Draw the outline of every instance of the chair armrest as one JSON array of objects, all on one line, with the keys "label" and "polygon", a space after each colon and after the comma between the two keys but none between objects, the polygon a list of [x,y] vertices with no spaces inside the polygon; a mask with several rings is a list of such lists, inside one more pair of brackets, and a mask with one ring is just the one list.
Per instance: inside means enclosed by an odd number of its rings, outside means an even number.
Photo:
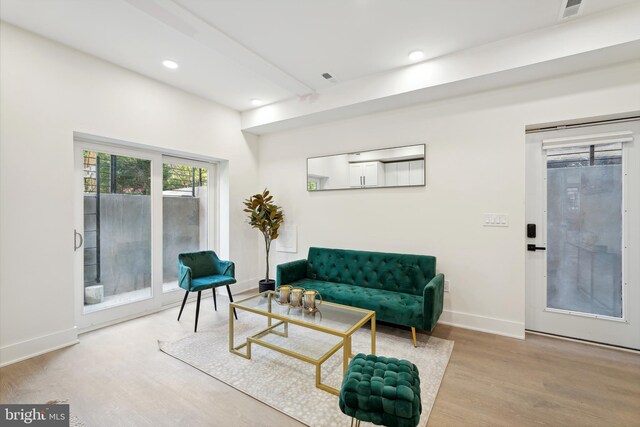
[{"label": "chair armrest", "polygon": [[302,259],[278,265],[276,275],[276,286],[280,286],[284,285],[300,280],[307,278],[307,265],[308,263],[306,259]]},{"label": "chair armrest", "polygon": [[235,278],[235,266],[234,262],[230,261],[225,261],[219,260],[218,263],[218,269],[221,273],[222,275],[227,276],[234,278]]},{"label": "chair armrest", "polygon": [[191,268],[180,263],[178,267],[179,267],[179,286],[186,290],[190,290],[191,286],[192,278],[192,270]]},{"label": "chair armrest", "polygon": [[424,328],[425,330],[432,331],[436,324],[443,310],[444,286],[444,274],[437,274],[427,285],[424,289],[423,294],[423,308]]}]

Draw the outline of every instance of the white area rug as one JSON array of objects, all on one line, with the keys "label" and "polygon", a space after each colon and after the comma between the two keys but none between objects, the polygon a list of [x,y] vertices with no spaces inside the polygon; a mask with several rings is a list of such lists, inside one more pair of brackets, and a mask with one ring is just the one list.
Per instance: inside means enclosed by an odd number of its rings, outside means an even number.
[{"label": "white area rug", "polygon": [[[228,352],[228,324],[222,324],[209,332],[199,332],[173,342],[158,342],[162,351],[241,391],[309,426],[349,426],[350,418],[341,412],[338,405],[338,397],[315,387],[315,366],[258,345],[252,345],[252,360]],[[376,353],[383,356],[407,359],[419,367],[421,383],[422,413],[419,425],[425,427],[453,348],[453,341],[418,334],[418,348],[413,348],[410,331],[378,324],[376,338]],[[339,338],[293,325],[289,325],[289,338],[284,338],[271,334],[267,336],[268,341],[299,349],[300,344],[316,358],[315,352],[337,342]],[[239,320],[235,324],[235,345],[244,342],[244,338],[255,333],[266,326],[266,318],[239,310]],[[324,363],[322,369],[322,382],[339,390],[342,378],[342,349]],[[367,327],[354,333],[352,340],[352,353],[370,353],[370,331]]]}]

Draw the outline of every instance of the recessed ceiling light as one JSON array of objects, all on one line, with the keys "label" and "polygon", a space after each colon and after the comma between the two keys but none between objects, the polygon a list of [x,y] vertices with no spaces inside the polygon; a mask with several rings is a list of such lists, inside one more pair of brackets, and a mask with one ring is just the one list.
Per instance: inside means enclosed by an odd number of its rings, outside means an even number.
[{"label": "recessed ceiling light", "polygon": [[262,100],[256,98],[252,98],[254,99],[251,99],[251,104],[255,106],[258,106],[263,104]]},{"label": "recessed ceiling light", "polygon": [[423,52],[419,50],[416,50],[409,53],[409,59],[413,61],[416,61],[421,59],[424,57],[424,53]]},{"label": "recessed ceiling light", "polygon": [[163,60],[162,63],[163,66],[169,69],[176,69],[179,67],[178,63],[172,60],[170,60],[166,59],[168,60]]}]

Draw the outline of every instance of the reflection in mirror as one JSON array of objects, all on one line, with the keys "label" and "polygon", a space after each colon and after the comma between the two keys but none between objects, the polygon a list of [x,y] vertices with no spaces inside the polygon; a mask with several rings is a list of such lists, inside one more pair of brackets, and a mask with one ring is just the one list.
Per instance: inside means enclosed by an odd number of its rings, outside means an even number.
[{"label": "reflection in mirror", "polygon": [[425,144],[416,145],[327,156],[307,159],[307,191],[314,191],[359,188],[418,186],[425,186]]}]

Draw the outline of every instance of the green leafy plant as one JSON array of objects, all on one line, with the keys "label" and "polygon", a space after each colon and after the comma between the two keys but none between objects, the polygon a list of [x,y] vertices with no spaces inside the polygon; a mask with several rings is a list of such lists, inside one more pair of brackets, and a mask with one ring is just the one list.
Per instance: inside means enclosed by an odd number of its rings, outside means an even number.
[{"label": "green leafy plant", "polygon": [[272,241],[279,237],[279,229],[284,220],[284,216],[282,208],[273,203],[273,197],[266,188],[261,194],[256,194],[250,197],[243,202],[245,206],[244,212],[248,214],[248,222],[251,226],[259,231],[264,237],[266,253],[266,271],[265,280],[269,281],[269,254]]}]

